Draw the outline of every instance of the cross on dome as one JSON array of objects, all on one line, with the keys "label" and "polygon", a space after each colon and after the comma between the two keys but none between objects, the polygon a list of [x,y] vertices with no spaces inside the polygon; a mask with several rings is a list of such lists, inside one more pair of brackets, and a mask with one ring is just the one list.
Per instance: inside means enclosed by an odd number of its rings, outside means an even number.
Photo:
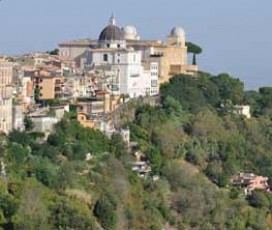
[{"label": "cross on dome", "polygon": [[114,14],[112,14],[111,18],[110,16],[109,24],[115,26],[116,24],[116,20],[114,16]]}]

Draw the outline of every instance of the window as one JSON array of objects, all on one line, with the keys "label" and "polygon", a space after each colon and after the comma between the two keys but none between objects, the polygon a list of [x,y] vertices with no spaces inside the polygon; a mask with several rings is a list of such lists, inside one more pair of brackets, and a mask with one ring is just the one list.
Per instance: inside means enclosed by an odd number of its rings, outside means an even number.
[{"label": "window", "polygon": [[117,44],[117,47],[120,48],[121,47],[120,44]]},{"label": "window", "polygon": [[157,80],[151,80],[151,87],[157,87],[158,83],[157,84]]},{"label": "window", "polygon": [[107,47],[110,48],[110,44],[107,44]]},{"label": "window", "polygon": [[108,54],[103,54],[103,61],[107,62],[108,60]]}]

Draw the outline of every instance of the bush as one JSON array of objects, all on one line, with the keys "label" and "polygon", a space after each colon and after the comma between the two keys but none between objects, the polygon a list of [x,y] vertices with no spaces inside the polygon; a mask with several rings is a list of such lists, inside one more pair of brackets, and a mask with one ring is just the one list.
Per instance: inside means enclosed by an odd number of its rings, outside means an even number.
[{"label": "bush", "polygon": [[116,221],[117,221],[117,217],[115,212],[116,208],[116,204],[110,200],[107,196],[103,196],[99,198],[99,199],[96,203],[94,209],[94,214],[97,218],[102,227],[107,230],[111,230],[115,229]]}]

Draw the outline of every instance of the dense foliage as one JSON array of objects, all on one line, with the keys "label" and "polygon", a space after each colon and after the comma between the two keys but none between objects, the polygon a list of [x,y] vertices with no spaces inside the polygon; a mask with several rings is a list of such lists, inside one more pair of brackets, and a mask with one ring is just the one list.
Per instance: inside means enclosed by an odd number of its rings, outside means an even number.
[{"label": "dense foliage", "polygon": [[[133,159],[119,134],[114,134],[110,139],[100,132],[80,126],[74,119],[66,118],[57,124],[53,132],[45,142],[43,134],[31,132],[31,122],[26,132],[14,131],[7,136],[3,134],[0,137],[0,159],[4,159],[6,175],[0,175],[0,228],[7,230],[16,229],[111,229],[159,229],[171,227],[175,229],[239,230],[248,229],[272,229],[272,195],[263,191],[254,191],[251,196],[245,197],[242,189],[233,186],[229,179],[238,172],[251,172],[272,178],[272,121],[271,117],[272,99],[272,89],[268,87],[255,91],[244,92],[243,83],[227,74],[215,76],[205,73],[199,73],[197,77],[187,76],[176,76],[162,86],[161,105],[154,107],[141,103],[129,107],[136,117],[131,121],[122,113],[122,119],[131,130],[131,140],[138,143],[137,150],[143,152],[152,169],[150,176],[144,179],[137,176],[131,169],[131,163]],[[244,103],[251,105],[254,117],[250,119],[231,113],[232,105]],[[88,162],[85,158],[88,152],[92,156]],[[154,176],[159,176],[159,180],[154,180]],[[28,117],[24,122],[29,123]]]}]

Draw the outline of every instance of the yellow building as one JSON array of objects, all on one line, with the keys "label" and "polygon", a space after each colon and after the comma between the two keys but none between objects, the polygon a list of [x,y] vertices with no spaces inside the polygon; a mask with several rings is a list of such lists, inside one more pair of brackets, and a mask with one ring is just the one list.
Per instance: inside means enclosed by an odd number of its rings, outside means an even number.
[{"label": "yellow building", "polygon": [[7,133],[12,130],[12,88],[11,84],[12,84],[13,69],[14,65],[13,63],[5,62],[0,62],[0,131],[6,133]]}]

